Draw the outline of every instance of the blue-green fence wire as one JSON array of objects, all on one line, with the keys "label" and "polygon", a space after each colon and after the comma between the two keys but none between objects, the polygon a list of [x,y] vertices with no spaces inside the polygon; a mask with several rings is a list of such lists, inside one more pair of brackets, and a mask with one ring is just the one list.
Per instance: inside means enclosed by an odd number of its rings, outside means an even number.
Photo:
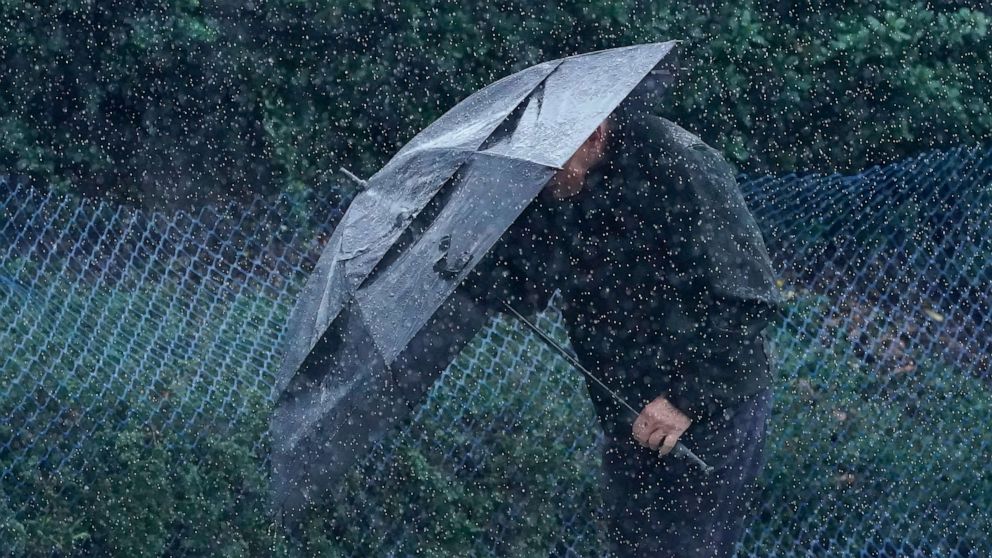
[{"label": "blue-green fence wire", "polygon": [[[765,235],[788,303],[787,317],[774,334],[776,394],[760,503],[739,551],[739,556],[992,556],[992,481],[989,299],[992,294],[992,150],[961,146],[850,175],[741,178],[742,189]],[[159,436],[175,455],[195,458],[198,445],[218,439],[247,439],[258,473],[267,472],[265,422],[272,403],[285,319],[347,200],[334,196],[256,198],[253,203],[170,213],[146,212],[35,188],[8,179],[0,181],[0,417],[0,539],[0,555],[30,554],[40,546],[13,536],[51,515],[51,502],[86,497],[72,481],[100,462],[114,434],[139,429],[153,446]],[[390,436],[354,473],[343,501],[329,504],[338,550],[346,555],[444,555],[458,536],[470,541],[468,554],[482,556],[590,556],[603,554],[598,518],[598,431],[581,376],[509,318],[494,319],[452,363],[409,423]],[[80,539],[51,541],[54,556],[94,552],[98,520],[83,518]],[[162,553],[181,552],[187,532],[177,528],[159,536]],[[553,301],[539,320],[565,342],[563,323]],[[267,504],[261,496],[249,504],[263,514]]]}]

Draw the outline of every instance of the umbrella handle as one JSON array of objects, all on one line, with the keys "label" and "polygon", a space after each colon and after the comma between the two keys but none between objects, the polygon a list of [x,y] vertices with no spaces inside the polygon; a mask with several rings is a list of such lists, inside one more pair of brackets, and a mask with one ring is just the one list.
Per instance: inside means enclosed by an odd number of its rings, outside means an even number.
[{"label": "umbrella handle", "polygon": [[693,452],[679,441],[672,450],[672,455],[678,458],[684,459],[688,459],[700,468],[704,474],[709,475],[716,469],[714,467],[707,464]]}]

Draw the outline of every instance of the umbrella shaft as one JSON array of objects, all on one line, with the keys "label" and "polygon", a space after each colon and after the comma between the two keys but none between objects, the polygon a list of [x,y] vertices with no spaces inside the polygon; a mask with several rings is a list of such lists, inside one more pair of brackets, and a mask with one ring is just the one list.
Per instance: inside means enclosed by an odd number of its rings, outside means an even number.
[{"label": "umbrella shaft", "polygon": [[[543,331],[530,322],[506,301],[500,300],[515,317],[521,321],[547,344],[553,348],[571,364],[605,390],[618,402],[634,415],[635,419],[639,414],[628,402],[583,366],[573,355]],[[707,464],[693,452],[679,441],[673,449],[673,454],[678,457],[687,458],[701,468],[703,472],[709,474],[715,469]]]},{"label": "umbrella shaft", "polygon": [[552,347],[572,365],[578,369],[598,385],[605,390],[619,403],[632,413],[635,418],[639,415],[638,411],[623,398],[588,370],[569,352],[543,331],[538,328],[513,308],[509,303],[504,300],[502,302],[516,318],[522,321],[527,327],[541,338],[546,343]]}]

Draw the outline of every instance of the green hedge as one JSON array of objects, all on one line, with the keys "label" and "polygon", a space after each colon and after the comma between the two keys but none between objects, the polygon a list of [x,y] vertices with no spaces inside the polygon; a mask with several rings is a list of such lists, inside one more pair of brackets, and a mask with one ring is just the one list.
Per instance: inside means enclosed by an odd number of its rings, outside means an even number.
[{"label": "green hedge", "polygon": [[758,173],[800,170],[848,171],[905,157],[931,147],[988,141],[992,132],[992,53],[987,6],[981,2],[867,1],[742,2],[724,3],[573,0],[553,3],[506,0],[473,4],[435,0],[351,1],[277,0],[241,1],[148,0],[124,8],[104,2],[6,0],[0,4],[0,169],[91,194],[104,194],[146,205],[185,205],[209,198],[244,197],[250,192],[326,187],[340,164],[369,175],[417,131],[470,92],[502,76],[542,60],[602,48],[675,38],[685,39],[687,76],[665,112],[722,149],[745,171]]}]

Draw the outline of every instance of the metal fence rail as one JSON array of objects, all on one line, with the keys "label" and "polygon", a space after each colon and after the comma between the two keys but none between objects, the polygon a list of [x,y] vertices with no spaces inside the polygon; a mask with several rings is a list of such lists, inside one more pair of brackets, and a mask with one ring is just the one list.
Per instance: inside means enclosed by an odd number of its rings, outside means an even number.
[{"label": "metal fence rail", "polygon": [[[774,339],[777,372],[776,401],[761,507],[740,548],[739,556],[992,556],[992,517],[990,360],[992,275],[992,150],[963,146],[852,175],[741,178],[742,187],[765,235],[791,306]],[[162,434],[179,456],[204,441],[239,435],[251,441],[256,469],[265,472],[265,426],[286,316],[345,202],[331,195],[308,200],[256,198],[250,205],[161,214],[91,202],[2,180],[0,184],[0,411],[0,513],[0,525],[43,518],[36,500],[38,477],[63,479],[56,492],[72,506],[71,478],[100,460],[109,435],[135,429]],[[329,510],[341,553],[359,555],[443,554],[456,545],[474,555],[600,555],[603,549],[597,527],[598,432],[581,376],[511,319],[502,317],[489,324],[450,366],[413,418],[355,471],[345,502]],[[553,301],[540,320],[565,342],[564,329]],[[252,504],[262,515],[267,503],[260,497]]]}]

